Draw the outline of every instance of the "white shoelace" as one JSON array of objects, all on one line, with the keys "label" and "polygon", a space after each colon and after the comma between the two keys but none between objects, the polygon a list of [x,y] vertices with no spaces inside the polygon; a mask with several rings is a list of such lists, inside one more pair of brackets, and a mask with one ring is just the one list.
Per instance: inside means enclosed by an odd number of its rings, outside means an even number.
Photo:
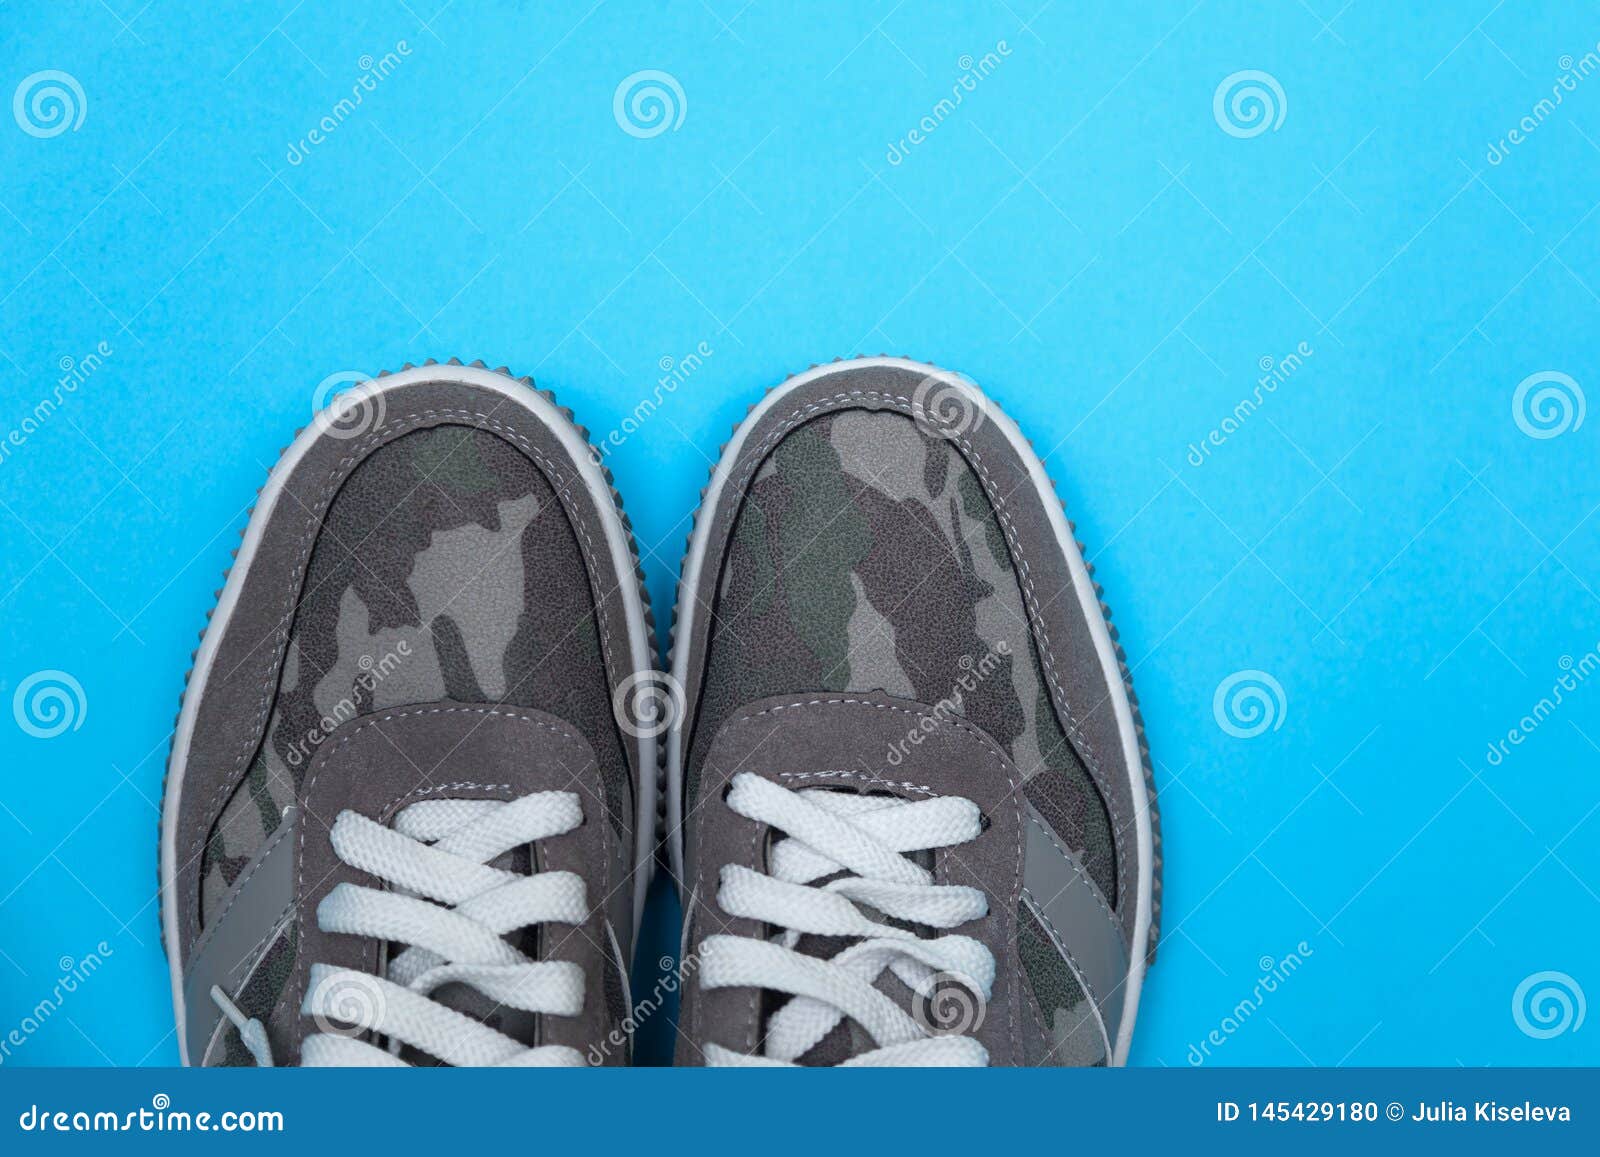
[{"label": "white shoelace", "polygon": [[[504,852],[576,829],[584,818],[576,793],[543,791],[508,802],[488,800],[428,800],[408,805],[389,828],[348,809],[338,815],[329,836],[340,860],[393,886],[388,891],[341,882],[317,906],[319,929],[408,945],[390,960],[383,976],[313,963],[301,1014],[314,1017],[323,1030],[305,1039],[300,1060],[304,1066],[405,1066],[399,1050],[408,1045],[453,1066],[576,1066],[585,1063],[577,1049],[550,1045],[531,1048],[429,996],[443,984],[466,984],[501,1006],[545,1015],[576,1016],[583,1008],[585,983],[577,963],[531,960],[505,940],[505,934],[541,923],[581,924],[588,915],[584,880],[570,871],[521,874],[487,866]],[[274,1064],[260,1020],[246,1018],[220,988],[211,994],[259,1065]],[[347,1025],[388,1038],[385,1050],[333,1026]]]},{"label": "white shoelace", "polygon": [[[951,796],[915,801],[818,789],[791,790],[750,773],[736,774],[725,802],[737,813],[785,834],[771,851],[770,876],[735,864],[722,868],[717,904],[728,914],[784,928],[775,941],[728,935],[711,935],[701,943],[700,978],[704,988],[754,987],[792,995],[769,1019],[762,1053],[751,1056],[715,1044],[707,1045],[706,1060],[711,1065],[786,1065],[795,1063],[846,1018],[858,1024],[878,1046],[846,1061],[847,1065],[983,1066],[989,1062],[986,1049],[971,1036],[939,1034],[874,985],[886,968],[922,999],[935,999],[938,986],[953,981],[986,1002],[992,994],[996,961],[987,947],[967,935],[947,934],[931,938],[873,919],[859,904],[889,918],[943,931],[986,915],[988,900],[979,888],[933,884],[933,874],[903,854],[951,847],[977,838],[983,828],[980,810],[971,801]],[[801,935],[857,938],[829,960],[796,951]],[[850,873],[824,884],[813,883],[842,871]]]}]

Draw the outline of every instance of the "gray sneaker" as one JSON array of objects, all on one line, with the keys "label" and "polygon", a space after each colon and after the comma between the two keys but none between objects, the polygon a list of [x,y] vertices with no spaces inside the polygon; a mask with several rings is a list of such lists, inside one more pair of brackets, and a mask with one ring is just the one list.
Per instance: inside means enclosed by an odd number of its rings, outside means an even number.
[{"label": "gray sneaker", "polygon": [[626,1064],[627,972],[655,833],[655,730],[613,708],[654,685],[649,623],[628,523],[585,435],[549,395],[503,373],[451,361],[385,375],[338,397],[282,454],[258,500],[194,661],[173,740],[163,807],[160,868],[162,917],[182,1059],[189,1064]]},{"label": "gray sneaker", "polygon": [[1143,734],[1119,646],[1050,479],[1020,430],[966,379],[912,361],[879,357],[817,367],[768,394],[736,430],[715,468],[692,534],[679,586],[671,669],[689,709],[668,735],[668,847],[685,905],[680,1064],[1124,1064],[1146,968],[1154,956],[1159,911],[1160,843]]}]

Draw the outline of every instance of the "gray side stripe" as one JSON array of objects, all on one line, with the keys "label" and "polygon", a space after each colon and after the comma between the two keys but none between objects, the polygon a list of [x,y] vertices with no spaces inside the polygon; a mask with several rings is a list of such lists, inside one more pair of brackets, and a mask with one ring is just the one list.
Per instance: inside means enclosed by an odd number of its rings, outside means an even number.
[{"label": "gray side stripe", "polygon": [[1026,840],[1023,896],[1101,1013],[1109,1041],[1117,1041],[1129,966],[1129,955],[1119,921],[1078,860],[1067,850],[1033,809],[1028,806],[1025,821]]},{"label": "gray side stripe", "polygon": [[215,984],[233,999],[273,943],[294,900],[294,867],[298,809],[289,809],[283,821],[241,875],[234,894],[216,921],[207,929],[187,967],[184,982],[185,1022],[187,1054],[192,1064],[202,1064],[222,1017],[209,992]]}]

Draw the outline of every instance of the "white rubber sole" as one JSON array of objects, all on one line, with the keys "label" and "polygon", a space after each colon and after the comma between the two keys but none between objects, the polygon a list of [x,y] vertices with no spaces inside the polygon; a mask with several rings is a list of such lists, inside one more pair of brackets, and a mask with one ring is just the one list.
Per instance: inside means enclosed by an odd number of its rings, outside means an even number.
[{"label": "white rubber sole", "polygon": [[[708,515],[717,506],[750,430],[772,409],[783,404],[793,391],[828,376],[869,367],[898,368],[936,379],[942,388],[961,391],[1002,432],[1028,468],[1030,477],[1070,568],[1073,587],[1092,634],[1101,669],[1107,673],[1107,695],[1113,707],[1136,810],[1135,823],[1139,860],[1134,937],[1118,1037],[1113,1046],[1112,1065],[1126,1064],[1146,968],[1154,908],[1154,836],[1138,728],[1116,649],[1094,585],[1058,497],[1042,463],[1015,422],[984,398],[973,383],[957,374],[905,358],[870,357],[817,366],[769,392],[740,425],[723,450],[701,504],[701,516],[696,520],[678,586],[672,677],[686,687],[689,645],[697,608],[693,593],[699,587],[713,521]],[[683,778],[682,723],[680,719],[667,736],[667,822],[669,854],[675,879],[683,881],[682,794]]]},{"label": "white rubber sole", "polygon": [[[311,447],[324,436],[324,424],[315,420],[305,427],[273,467],[252,511],[243,539],[193,663],[175,731],[163,803],[160,860],[162,921],[181,1059],[188,1066],[179,930],[177,922],[177,834],[179,809],[192,734],[217,651],[238,601],[243,582],[287,480]],[[608,551],[618,578],[628,626],[629,653],[634,672],[653,672],[655,661],[642,598],[634,580],[635,560],[630,536],[612,499],[612,490],[586,439],[555,405],[534,389],[502,374],[472,366],[433,364],[373,379],[361,387],[376,396],[421,383],[450,382],[490,389],[540,420],[556,434],[586,486],[596,495]],[[653,734],[637,737],[638,767],[633,917],[635,944],[654,859],[657,835],[657,742]]]}]

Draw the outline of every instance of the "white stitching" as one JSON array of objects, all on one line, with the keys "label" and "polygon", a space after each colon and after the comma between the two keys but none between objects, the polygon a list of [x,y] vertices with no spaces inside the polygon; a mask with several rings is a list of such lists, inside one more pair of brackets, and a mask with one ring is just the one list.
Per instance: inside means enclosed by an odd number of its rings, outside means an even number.
[{"label": "white stitching", "polygon": [[941,794],[928,787],[915,785],[907,782],[899,782],[888,780],[874,774],[842,769],[798,773],[784,772],[778,773],[780,778],[799,780],[803,779],[847,777],[860,779],[867,783],[891,789],[898,789],[936,797]]},{"label": "white stitching", "polygon": [[[415,716],[443,714],[474,714],[503,717],[527,723],[580,745],[584,751],[590,750],[572,729],[516,712],[486,707],[431,707],[393,710],[382,715],[365,717],[334,745],[323,744],[314,758],[312,771],[299,798],[303,806],[310,800],[316,783],[329,761],[360,732],[378,724]],[[304,865],[306,838],[310,823],[302,817],[295,867],[295,920],[297,948],[292,988],[285,986],[298,1000],[303,993],[309,976],[309,965],[305,945]],[[312,813],[307,805],[303,817],[310,817]]]},{"label": "white stitching", "polygon": [[[1012,894],[1019,897],[1026,892],[1022,880],[1025,849],[1024,817],[1021,797],[1009,758],[983,730],[961,719],[952,717],[941,718],[930,713],[892,704],[848,697],[831,697],[796,701],[773,705],[756,712],[737,715],[725,722],[718,738],[735,728],[749,725],[764,716],[796,708],[840,705],[861,706],[924,718],[931,718],[970,735],[998,765],[1010,788],[1006,798],[1012,801],[1016,816],[1016,851]],[[1007,1003],[1010,1044],[1014,1058],[1021,1055],[1018,1031],[1018,1009],[1022,986],[1013,981]],[[1020,966],[1019,936],[1009,937],[1010,975],[1016,977]],[[705,858],[703,853],[697,856],[696,889],[704,882]],[[763,825],[756,825],[751,844],[751,863],[755,862],[754,855]],[[752,994],[752,1019],[758,1014],[757,994]],[[703,828],[705,821],[696,819],[697,827]]]},{"label": "white stitching", "polygon": [[[286,605],[273,632],[272,655],[248,735],[254,742],[242,744],[230,771],[211,798],[202,816],[208,836],[237,787],[244,762],[266,739],[263,730],[281,678],[283,651],[299,609],[298,596],[311,553],[306,547],[317,535],[337,489],[346,481],[349,472],[367,452],[386,440],[392,441],[427,425],[464,420],[504,436],[518,446],[545,472],[578,535],[588,574],[598,576],[594,546],[585,521],[570,492],[571,484],[562,468],[530,443],[526,436],[479,411],[429,408],[410,412],[385,424],[356,443],[347,456],[336,464],[313,496],[305,527],[296,540],[297,560],[286,587]],[[615,664],[604,607],[605,597],[595,597],[595,617],[600,634],[603,662],[609,668]],[[627,580],[625,574],[617,573],[618,585]],[[419,386],[455,383],[425,382]]]},{"label": "white stitching", "polygon": [[[1078,741],[1080,752],[1110,815],[1119,893],[1127,878],[1128,870],[1123,832],[1125,819],[1085,730],[1071,709],[1056,672],[1053,650],[1037,602],[1032,575],[1012,519],[979,453],[963,433],[950,439],[963,449],[1003,527],[1022,580],[1019,585],[1052,694],[1052,704],[1068,736]],[[820,413],[840,409],[857,400],[875,400],[915,418],[914,400],[905,396],[873,390],[851,390],[823,398],[796,409],[751,452],[731,493],[742,502],[750,480],[776,442],[803,422]],[[708,630],[711,616],[702,616]]]}]

